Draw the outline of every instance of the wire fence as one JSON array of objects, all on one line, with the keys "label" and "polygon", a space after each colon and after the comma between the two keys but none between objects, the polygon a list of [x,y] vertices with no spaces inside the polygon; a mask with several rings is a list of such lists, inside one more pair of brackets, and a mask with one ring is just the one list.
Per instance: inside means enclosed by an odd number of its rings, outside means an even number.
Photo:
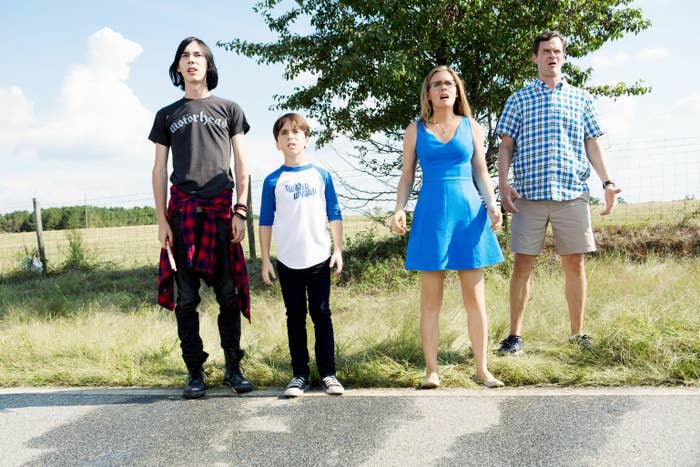
[{"label": "wire fence", "polygon": [[[613,215],[604,217],[596,215],[602,208],[602,190],[594,173],[589,181],[592,199],[591,213],[595,228],[619,224],[638,225],[673,224],[699,226],[700,212],[700,138],[690,138],[672,143],[669,151],[643,151],[639,149],[656,143],[640,141],[616,145],[607,141],[608,166],[610,174],[615,174],[615,181],[623,190],[620,204]],[[131,208],[138,206],[152,209],[154,205],[151,193],[146,192],[122,196],[96,198],[76,197],[75,203],[63,203],[75,207],[71,212],[72,229],[66,230],[43,230],[43,242],[49,269],[62,265],[71,254],[71,240],[80,239],[82,249],[94,259],[124,267],[155,265],[158,259],[160,246],[157,240],[157,227],[152,216],[150,222],[143,217],[148,214]],[[355,209],[351,199],[353,190],[346,188],[362,183],[369,184],[368,175],[361,176],[355,171],[336,166],[331,169],[335,178],[342,178],[344,183],[336,183],[344,213],[344,236],[348,238],[373,228],[378,236],[390,233],[388,227],[378,222],[377,217],[386,221],[393,208],[393,202],[387,201],[364,205],[361,210]],[[24,258],[38,254],[36,231],[0,234],[0,275],[18,270]],[[253,211],[257,213],[263,179],[252,178],[251,185]],[[62,206],[51,205],[51,200],[45,199],[41,201],[43,213]],[[247,239],[243,244],[246,255],[251,256]],[[0,209],[0,216],[6,217],[13,213]],[[98,208],[110,208],[109,212],[101,212],[97,215]],[[119,219],[104,219],[108,215],[119,216]],[[259,244],[256,249],[259,256]]]}]

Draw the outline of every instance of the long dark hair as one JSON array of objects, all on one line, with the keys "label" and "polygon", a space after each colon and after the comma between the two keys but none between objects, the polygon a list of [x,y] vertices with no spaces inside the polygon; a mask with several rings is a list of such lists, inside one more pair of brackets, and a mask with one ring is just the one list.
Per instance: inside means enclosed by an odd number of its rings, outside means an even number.
[{"label": "long dark hair", "polygon": [[191,42],[195,41],[200,45],[207,62],[207,69],[206,78],[207,86],[210,91],[216,88],[218,81],[218,72],[214,60],[213,53],[207,44],[199,38],[193,37],[187,37],[179,44],[173,61],[169,69],[169,74],[172,81],[175,86],[179,86],[183,90],[185,89],[185,85],[183,77],[177,70],[180,59],[185,49]]}]

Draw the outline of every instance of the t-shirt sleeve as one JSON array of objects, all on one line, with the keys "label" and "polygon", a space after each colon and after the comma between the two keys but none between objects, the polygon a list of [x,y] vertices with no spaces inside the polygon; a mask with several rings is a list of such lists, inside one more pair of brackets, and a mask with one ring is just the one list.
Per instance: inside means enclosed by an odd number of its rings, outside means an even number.
[{"label": "t-shirt sleeve", "polygon": [[163,109],[160,109],[156,114],[152,128],[148,138],[151,141],[168,147],[171,145],[170,134],[167,128],[166,123],[166,117],[165,113]]},{"label": "t-shirt sleeve", "polygon": [[342,215],[338,201],[337,196],[330,173],[325,170],[321,172],[323,176],[325,185],[324,193],[325,191],[326,212],[328,221],[342,220]]},{"label": "t-shirt sleeve", "polygon": [[233,102],[231,105],[229,123],[229,137],[232,137],[236,135],[241,133],[245,134],[250,130],[250,126],[242,109],[237,103]]},{"label": "t-shirt sleeve", "polygon": [[259,222],[259,226],[272,226],[274,222],[274,214],[276,209],[275,190],[275,186],[278,178],[271,175],[267,177],[264,181],[262,189],[261,204]]},{"label": "t-shirt sleeve", "polygon": [[600,119],[595,104],[591,95],[586,92],[583,116],[584,132],[584,136],[585,140],[601,136],[604,132],[600,124]]},{"label": "t-shirt sleeve", "polygon": [[511,95],[507,100],[497,126],[496,132],[499,136],[503,136],[505,134],[509,136],[513,139],[517,139],[520,131],[521,119],[518,103],[515,95]]}]

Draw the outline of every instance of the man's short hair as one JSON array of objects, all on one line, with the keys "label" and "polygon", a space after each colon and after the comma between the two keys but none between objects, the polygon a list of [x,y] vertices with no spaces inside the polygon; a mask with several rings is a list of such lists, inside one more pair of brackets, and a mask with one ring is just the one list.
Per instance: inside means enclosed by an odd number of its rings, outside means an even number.
[{"label": "man's short hair", "polygon": [[563,49],[564,55],[566,55],[567,40],[562,34],[557,31],[546,31],[539,34],[534,40],[532,47],[532,54],[537,55],[539,51],[539,46],[541,42],[545,42],[550,40],[554,38],[558,38],[561,40]]},{"label": "man's short hair", "polygon": [[169,74],[172,81],[175,86],[179,86],[183,91],[185,88],[184,77],[177,71],[180,59],[185,49],[191,42],[196,41],[201,48],[207,63],[207,70],[206,77],[207,87],[209,91],[215,89],[218,83],[218,72],[214,60],[212,51],[206,43],[200,39],[192,36],[182,40],[178,47],[173,61],[169,69]]},{"label": "man's short hair", "polygon": [[277,119],[273,126],[273,134],[276,142],[280,132],[285,124],[285,123],[289,122],[293,129],[298,129],[304,132],[307,137],[311,136],[310,135],[310,127],[308,123],[305,118],[301,115],[297,113],[292,112],[283,115]]}]

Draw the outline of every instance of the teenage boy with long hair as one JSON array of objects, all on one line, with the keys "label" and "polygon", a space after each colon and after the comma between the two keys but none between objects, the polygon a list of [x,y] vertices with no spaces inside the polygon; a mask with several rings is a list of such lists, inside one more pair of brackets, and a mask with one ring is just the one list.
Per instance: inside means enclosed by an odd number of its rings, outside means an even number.
[{"label": "teenage boy with long hair", "polygon": [[[210,93],[218,85],[218,73],[211,50],[202,40],[189,36],[180,43],[169,71],[172,83],[185,91],[184,97],[158,111],[149,138],[155,145],[155,161],[152,178],[161,250],[158,303],[175,311],[182,355],[188,370],[188,379],[182,396],[186,398],[198,398],[205,395],[203,364],[208,356],[199,333],[198,312],[200,279],[213,286],[219,306],[218,327],[226,364],[224,383],[239,393],[251,391],[254,386],[242,376],[239,364],[244,353],[240,346],[241,323],[240,314],[250,319],[248,276],[240,242],[244,237],[247,212],[248,170],[244,136],[250,128],[240,105]],[[169,151],[173,157],[170,197],[166,210],[167,188],[167,165]],[[173,299],[173,280],[177,286],[177,300]],[[231,150],[234,157],[234,176],[231,170]],[[234,186],[237,203],[232,201]]]}]

